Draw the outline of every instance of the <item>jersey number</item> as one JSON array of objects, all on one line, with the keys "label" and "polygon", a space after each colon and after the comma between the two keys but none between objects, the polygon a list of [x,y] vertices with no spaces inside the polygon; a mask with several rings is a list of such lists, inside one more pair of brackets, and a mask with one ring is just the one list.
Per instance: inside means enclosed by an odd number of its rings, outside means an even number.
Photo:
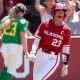
[{"label": "jersey number", "polygon": [[53,39],[52,46],[59,47],[60,47],[60,46],[62,42],[61,40]]},{"label": "jersey number", "polygon": [[12,22],[10,26],[6,29],[3,31],[3,33],[4,35],[15,36],[16,32],[16,30],[17,22]]}]

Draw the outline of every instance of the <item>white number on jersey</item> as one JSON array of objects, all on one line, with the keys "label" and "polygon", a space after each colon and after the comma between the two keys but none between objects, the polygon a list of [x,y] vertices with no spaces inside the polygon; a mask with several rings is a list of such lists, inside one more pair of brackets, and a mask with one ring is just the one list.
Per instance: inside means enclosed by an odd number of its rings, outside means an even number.
[{"label": "white number on jersey", "polygon": [[62,42],[61,40],[53,39],[52,46],[59,47],[60,47],[60,46]]}]

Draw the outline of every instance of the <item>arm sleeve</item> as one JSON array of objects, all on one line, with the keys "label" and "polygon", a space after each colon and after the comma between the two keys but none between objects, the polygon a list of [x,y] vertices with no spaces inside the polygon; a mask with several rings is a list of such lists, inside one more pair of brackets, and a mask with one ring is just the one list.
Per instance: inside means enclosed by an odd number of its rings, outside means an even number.
[{"label": "arm sleeve", "polygon": [[36,51],[38,48],[40,40],[39,38],[35,38],[32,46],[32,51],[35,52],[36,52]]},{"label": "arm sleeve", "polygon": [[63,48],[62,52],[63,50],[62,56],[62,60],[65,65],[69,64],[68,63],[69,56],[70,50],[70,45],[71,35],[71,31],[69,30],[67,30],[65,34],[64,44]]},{"label": "arm sleeve", "polygon": [[69,54],[70,48],[71,35],[71,30],[66,30],[65,34],[64,37],[65,35],[64,39],[64,43],[63,50],[62,49],[63,53],[68,54]]},{"label": "arm sleeve", "polygon": [[64,39],[64,46],[70,46],[71,36],[71,30],[67,29],[69,30],[65,30]]}]

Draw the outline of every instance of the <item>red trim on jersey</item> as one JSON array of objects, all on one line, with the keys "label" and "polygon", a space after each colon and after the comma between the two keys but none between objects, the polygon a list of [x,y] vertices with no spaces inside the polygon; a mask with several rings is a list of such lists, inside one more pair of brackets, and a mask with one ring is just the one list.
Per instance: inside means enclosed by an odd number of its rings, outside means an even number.
[{"label": "red trim on jersey", "polygon": [[69,47],[71,45],[64,45],[64,47]]},{"label": "red trim on jersey", "polygon": [[48,71],[48,73],[41,79],[44,80],[45,77],[53,70],[56,65],[58,61],[58,55],[57,58],[55,65]]},{"label": "red trim on jersey", "polygon": [[41,37],[36,35],[34,36],[40,39],[43,37]]}]

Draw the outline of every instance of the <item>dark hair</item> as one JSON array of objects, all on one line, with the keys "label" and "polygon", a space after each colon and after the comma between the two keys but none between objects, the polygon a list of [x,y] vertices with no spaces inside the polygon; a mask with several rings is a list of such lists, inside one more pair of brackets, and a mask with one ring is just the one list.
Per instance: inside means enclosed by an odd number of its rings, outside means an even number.
[{"label": "dark hair", "polygon": [[23,0],[23,5],[24,3],[27,7],[27,5],[31,5],[31,1],[33,0]]},{"label": "dark hair", "polygon": [[37,0],[31,0],[31,5],[35,5],[35,1]]}]

